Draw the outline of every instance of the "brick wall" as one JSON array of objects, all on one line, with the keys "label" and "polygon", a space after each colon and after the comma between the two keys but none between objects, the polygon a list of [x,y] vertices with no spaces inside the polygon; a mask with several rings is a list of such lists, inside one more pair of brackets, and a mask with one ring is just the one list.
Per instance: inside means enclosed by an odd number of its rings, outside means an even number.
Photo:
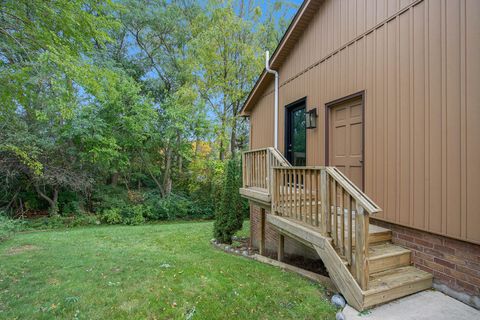
[{"label": "brick wall", "polygon": [[[261,230],[261,208],[251,203],[250,206],[250,218],[251,226],[250,245],[255,248],[259,249]],[[285,236],[284,249],[285,255],[298,255],[313,259],[318,259],[319,257],[315,251],[299,242]],[[272,226],[265,222],[265,245],[266,255],[272,257],[276,257],[279,234]],[[268,214],[269,210],[266,210],[266,214]]]},{"label": "brick wall", "polygon": [[480,245],[473,244],[401,226],[373,219],[370,222],[392,230],[393,236],[393,242],[397,244],[412,250],[412,261],[415,266],[434,275],[434,283],[436,288],[460,300],[477,308],[480,308]]}]

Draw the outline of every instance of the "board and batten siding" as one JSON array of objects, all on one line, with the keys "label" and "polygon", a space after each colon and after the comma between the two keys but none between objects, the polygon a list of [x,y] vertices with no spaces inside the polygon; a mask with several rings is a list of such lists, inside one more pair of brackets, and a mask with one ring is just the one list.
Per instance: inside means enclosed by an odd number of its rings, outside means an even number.
[{"label": "board and batten siding", "polygon": [[[307,130],[307,165],[321,165],[325,163],[325,103],[365,90],[365,190],[384,210],[377,218],[391,222],[480,244],[480,0],[425,0],[409,1],[337,0],[325,1],[280,69],[279,122],[279,148],[284,152],[284,106],[301,98],[307,97],[307,109],[318,108],[317,129]],[[273,145],[273,85],[271,84],[256,104],[251,113],[251,147],[256,148]]]}]

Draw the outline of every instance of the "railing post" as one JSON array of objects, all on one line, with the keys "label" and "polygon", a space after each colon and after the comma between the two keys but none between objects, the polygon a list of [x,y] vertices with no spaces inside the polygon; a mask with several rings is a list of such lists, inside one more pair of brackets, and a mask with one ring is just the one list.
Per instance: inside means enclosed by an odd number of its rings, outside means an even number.
[{"label": "railing post", "polygon": [[244,151],[242,154],[242,185],[244,189],[246,186],[246,154]]},{"label": "railing post", "polygon": [[329,194],[328,189],[329,191],[328,182],[328,178],[326,170],[322,168],[320,174],[320,190],[321,196],[320,194],[321,202],[321,225],[320,227],[322,234],[327,235],[329,231],[327,227],[329,211],[330,211]]},{"label": "railing post", "polygon": [[368,288],[369,269],[368,264],[368,253],[369,247],[368,243],[369,229],[369,218],[368,214],[365,214],[362,206],[357,202],[355,202],[356,206],[355,219],[355,273],[357,281],[362,290],[367,290]]},{"label": "railing post", "polygon": [[272,189],[273,191],[272,184],[272,180],[273,178],[271,160],[271,154],[270,149],[267,149],[266,152],[266,175],[267,175],[266,179],[267,189],[270,194],[272,194]]}]

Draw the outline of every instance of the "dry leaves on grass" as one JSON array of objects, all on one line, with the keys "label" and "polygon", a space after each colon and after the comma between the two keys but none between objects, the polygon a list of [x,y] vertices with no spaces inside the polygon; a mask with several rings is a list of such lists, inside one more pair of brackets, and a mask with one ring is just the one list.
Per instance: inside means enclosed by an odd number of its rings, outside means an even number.
[{"label": "dry leaves on grass", "polygon": [[7,250],[6,253],[8,255],[15,255],[19,254],[23,252],[36,250],[40,249],[40,247],[33,245],[24,245],[17,247],[13,247]]}]

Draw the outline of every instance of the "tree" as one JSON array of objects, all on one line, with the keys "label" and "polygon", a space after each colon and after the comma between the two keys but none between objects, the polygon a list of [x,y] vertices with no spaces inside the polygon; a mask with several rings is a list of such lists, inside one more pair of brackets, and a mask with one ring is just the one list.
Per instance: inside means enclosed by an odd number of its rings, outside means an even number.
[{"label": "tree", "polygon": [[262,10],[254,1],[240,0],[238,1],[209,1],[205,14],[199,15],[194,25],[194,35],[191,53],[196,72],[199,91],[216,117],[216,132],[218,139],[219,159],[224,160],[228,151],[233,157],[238,149],[242,149],[246,139],[242,138],[247,135],[247,127],[244,119],[239,118],[240,110],[257,76],[263,67],[264,55],[266,49],[272,50],[277,43],[278,35],[283,33],[284,23],[280,23],[278,29],[275,23],[275,15],[280,15],[279,21],[284,21],[284,1],[276,1],[268,9],[266,17],[262,19]]},{"label": "tree", "polygon": [[240,162],[236,159],[229,159],[227,163],[226,173],[221,203],[218,211],[216,214],[216,220],[214,226],[214,236],[219,242],[231,244],[232,238],[236,231],[240,230],[242,227],[244,216],[243,203],[238,191],[241,186],[241,167]]}]

